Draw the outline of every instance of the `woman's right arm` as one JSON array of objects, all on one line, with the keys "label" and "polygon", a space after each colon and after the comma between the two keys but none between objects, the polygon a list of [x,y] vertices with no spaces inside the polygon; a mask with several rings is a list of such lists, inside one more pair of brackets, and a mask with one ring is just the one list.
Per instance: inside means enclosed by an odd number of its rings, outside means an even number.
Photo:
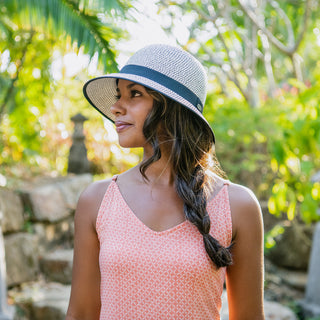
[{"label": "woman's right arm", "polygon": [[100,281],[99,258],[99,242],[96,231],[95,224],[99,208],[104,195],[110,181],[102,181],[91,184],[80,196],[75,214],[75,225],[74,248],[71,294],[67,313],[66,320],[98,320],[100,313]]}]

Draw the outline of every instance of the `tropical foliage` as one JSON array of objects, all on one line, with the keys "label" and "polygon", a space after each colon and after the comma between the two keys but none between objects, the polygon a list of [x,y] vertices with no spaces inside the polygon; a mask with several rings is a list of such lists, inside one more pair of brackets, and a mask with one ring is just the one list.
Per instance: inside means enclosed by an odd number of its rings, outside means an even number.
[{"label": "tropical foliage", "polygon": [[319,179],[314,178],[320,168],[320,109],[319,105],[320,93],[320,79],[319,73],[313,86],[302,88],[294,94],[283,89],[275,99],[269,99],[259,108],[252,110],[246,102],[233,99],[227,99],[222,95],[218,93],[211,95],[208,103],[213,106],[214,112],[207,115],[209,116],[217,138],[216,151],[224,170],[228,173],[230,179],[246,185],[254,190],[260,200],[268,200],[269,211],[278,216],[285,214],[289,220],[297,219],[308,223],[319,220],[318,208],[320,203],[320,186]]},{"label": "tropical foliage", "polygon": [[47,37],[57,39],[61,36],[65,37],[69,35],[71,44],[75,43],[79,49],[83,44],[85,51],[92,56],[97,52],[99,55],[99,59],[103,62],[103,66],[110,68],[117,69],[115,61],[115,54],[110,42],[120,36],[122,32],[116,25],[116,19],[124,15],[127,11],[129,7],[128,2],[117,0],[93,0],[95,1],[81,0],[76,1],[70,0],[46,0],[42,1],[30,0],[23,1],[19,0],[3,0],[0,18],[0,24],[2,31],[6,33],[8,41],[15,40],[14,31],[21,30],[28,31],[31,37],[37,32],[43,32]]},{"label": "tropical foliage", "polygon": [[320,201],[320,184],[311,178],[320,170],[319,155],[320,144],[319,101],[319,89],[320,79],[315,66],[319,64],[317,56],[320,52],[318,6],[318,2],[309,0],[301,1],[234,1],[160,0],[160,13],[165,16],[163,26],[170,33],[176,35],[179,43],[192,53],[196,54],[207,68],[212,80],[211,85],[212,94],[207,102],[212,108],[207,115],[216,131],[218,142],[216,148],[223,167],[232,179],[247,185],[256,191],[260,199],[267,199],[270,212],[277,215],[285,213],[290,220],[297,218],[309,222],[320,219],[317,211]]},{"label": "tropical foliage", "polygon": [[222,0],[208,1],[195,1],[187,0],[183,1],[161,0],[163,14],[172,18],[164,19],[165,23],[164,27],[169,31],[177,34],[183,27],[189,36],[178,37],[179,42],[187,49],[199,56],[202,61],[215,76],[218,80],[222,89],[228,95],[233,95],[228,88],[227,81],[234,83],[233,90],[242,95],[251,107],[258,107],[262,101],[258,91],[263,90],[270,96],[275,96],[278,82],[294,77],[303,83],[304,77],[301,64],[302,58],[299,51],[302,42],[305,38],[312,19],[317,13],[317,3],[310,0],[302,1],[269,1],[265,0],[255,1],[226,1]]},{"label": "tropical foliage", "polygon": [[[123,0],[106,1],[98,0],[93,1],[51,0],[38,1],[30,0],[25,1],[13,0],[1,1],[0,20],[0,135],[0,149],[2,169],[7,165],[28,163],[35,168],[41,167],[48,169],[56,168],[58,172],[62,172],[66,169],[65,161],[61,161],[60,155],[65,155],[70,143],[67,132],[72,130],[69,117],[78,111],[74,109],[77,99],[72,96],[72,87],[77,86],[77,95],[80,96],[81,87],[84,80],[88,78],[88,74],[84,74],[82,78],[76,75],[90,64],[103,70],[117,71],[115,41],[126,35],[117,26],[117,22],[123,18],[129,7],[127,2]],[[70,82],[63,83],[67,76]],[[48,159],[43,155],[49,155]]]}]

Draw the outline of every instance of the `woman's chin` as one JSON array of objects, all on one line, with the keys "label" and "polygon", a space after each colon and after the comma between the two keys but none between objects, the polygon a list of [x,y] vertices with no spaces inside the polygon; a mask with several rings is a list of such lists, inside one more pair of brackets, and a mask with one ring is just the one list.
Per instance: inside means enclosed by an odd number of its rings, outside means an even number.
[{"label": "woman's chin", "polygon": [[129,141],[125,139],[119,139],[119,145],[123,148],[135,148],[142,147],[142,144],[131,142],[133,141]]}]

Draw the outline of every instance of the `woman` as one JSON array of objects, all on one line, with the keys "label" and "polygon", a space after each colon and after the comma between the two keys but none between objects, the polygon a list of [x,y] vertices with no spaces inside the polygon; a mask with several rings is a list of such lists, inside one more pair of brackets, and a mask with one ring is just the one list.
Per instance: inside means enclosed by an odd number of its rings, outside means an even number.
[{"label": "woman", "polygon": [[193,56],[179,48],[166,45],[152,45],[140,50],[130,58],[126,66],[119,73],[89,80],[84,87],[84,95],[96,109],[115,123],[120,145],[127,148],[143,147],[144,153],[141,164],[109,180],[95,182],[84,191],[79,200],[75,216],[74,264],[71,295],[67,316],[67,320],[122,319],[220,319],[221,297],[225,276],[226,280],[230,320],[263,320],[263,230],[260,208],[256,199],[250,190],[219,177],[213,156],[215,138],[212,130],[202,113],[206,92],[207,79],[203,67]]}]

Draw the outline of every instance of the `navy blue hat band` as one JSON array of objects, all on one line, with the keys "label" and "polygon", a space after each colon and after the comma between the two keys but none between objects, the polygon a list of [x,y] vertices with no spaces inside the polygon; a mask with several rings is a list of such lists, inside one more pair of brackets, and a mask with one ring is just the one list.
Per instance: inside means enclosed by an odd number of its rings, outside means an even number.
[{"label": "navy blue hat band", "polygon": [[149,79],[173,91],[189,102],[194,106],[202,113],[203,109],[203,106],[200,99],[189,89],[185,86],[179,82],[159,72],[149,68],[142,66],[136,65],[127,65],[122,68],[120,72],[121,73],[129,74],[133,74],[139,76]]}]

